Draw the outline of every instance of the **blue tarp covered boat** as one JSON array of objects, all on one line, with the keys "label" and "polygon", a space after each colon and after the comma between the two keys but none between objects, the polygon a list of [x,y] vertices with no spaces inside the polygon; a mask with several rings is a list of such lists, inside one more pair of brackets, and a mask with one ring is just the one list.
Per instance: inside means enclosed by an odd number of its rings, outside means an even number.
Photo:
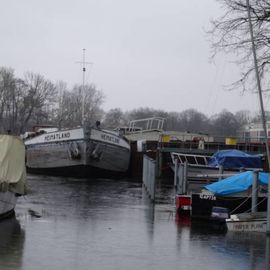
[{"label": "blue tarp covered boat", "polygon": [[222,150],[217,152],[212,156],[208,162],[209,167],[210,166],[215,167],[222,165],[224,169],[225,168],[242,168],[240,167],[247,168],[263,168],[263,163],[260,155],[251,155],[244,152],[237,150],[233,149],[231,150]]},{"label": "blue tarp covered boat", "polygon": [[[210,191],[216,195],[219,196],[226,196],[235,193],[237,193],[245,191],[252,187],[253,179],[253,172],[251,171],[247,171],[242,173],[241,173],[227,178],[214,183],[206,186],[204,188]],[[268,180],[269,174],[264,172],[259,172],[259,184],[263,185],[267,185],[268,184]]]}]

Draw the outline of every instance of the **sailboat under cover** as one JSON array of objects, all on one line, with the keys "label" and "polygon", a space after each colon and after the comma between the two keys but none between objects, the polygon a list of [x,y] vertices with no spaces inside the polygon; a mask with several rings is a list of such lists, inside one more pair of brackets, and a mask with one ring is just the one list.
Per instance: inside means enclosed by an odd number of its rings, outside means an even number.
[{"label": "sailboat under cover", "polygon": [[25,147],[22,141],[17,137],[9,135],[0,135],[0,218],[3,218],[9,216],[14,213],[14,208],[15,208],[18,196],[24,195],[26,192],[26,179],[25,156]]},{"label": "sailboat under cover", "polygon": [[[246,191],[252,187],[253,181],[253,174],[255,174],[251,171],[247,171],[242,173],[241,173],[227,178],[211,184],[210,185],[206,185],[204,188],[213,193],[214,195],[219,196],[226,196]],[[259,172],[258,174],[258,178],[259,184],[263,185],[267,185],[268,184],[268,180],[269,174],[264,172]]]}]

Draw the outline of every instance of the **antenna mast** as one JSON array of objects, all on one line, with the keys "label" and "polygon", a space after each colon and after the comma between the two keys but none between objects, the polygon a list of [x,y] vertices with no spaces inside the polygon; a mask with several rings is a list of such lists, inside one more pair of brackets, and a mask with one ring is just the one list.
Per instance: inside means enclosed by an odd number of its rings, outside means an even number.
[{"label": "antenna mast", "polygon": [[84,128],[85,122],[85,76],[86,68],[86,64],[93,64],[90,62],[86,62],[85,59],[85,53],[86,49],[84,47],[83,50],[83,57],[82,62],[76,62],[82,64],[82,70],[83,74],[82,81],[82,115],[81,124]]},{"label": "antenna mast", "polygon": [[82,93],[82,125],[84,128],[85,120],[85,70],[86,72],[85,63],[85,48],[83,48],[83,71],[82,69],[83,73],[83,78]]}]

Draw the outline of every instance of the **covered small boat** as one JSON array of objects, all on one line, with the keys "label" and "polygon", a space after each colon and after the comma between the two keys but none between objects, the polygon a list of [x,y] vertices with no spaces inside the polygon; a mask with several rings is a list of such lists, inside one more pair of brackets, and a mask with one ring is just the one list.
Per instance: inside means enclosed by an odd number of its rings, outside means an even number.
[{"label": "covered small boat", "polygon": [[[255,174],[251,171],[247,171],[242,173],[241,173],[227,178],[211,184],[210,185],[206,185],[204,188],[211,192],[215,194],[215,196],[226,196],[231,195],[237,193],[244,192],[251,188],[253,183],[253,174]],[[263,185],[267,185],[268,183],[268,178],[269,174],[264,172],[259,172],[258,174],[258,178],[259,184]]]},{"label": "covered small boat", "polygon": [[[202,193],[192,194],[192,217],[197,218],[210,219],[213,207],[223,207],[228,209],[229,214],[242,213],[250,211],[252,204],[252,189],[254,173],[253,171],[247,171],[227,178],[211,184],[205,186],[201,192]],[[257,211],[262,212],[266,211],[267,207],[267,200],[268,174],[264,172],[258,172],[258,182]]]},{"label": "covered small boat", "polygon": [[225,150],[217,151],[208,161],[208,166],[214,167],[223,166],[224,169],[231,168],[263,168],[262,156],[260,155],[251,155],[242,151],[234,149],[228,149],[230,150]]},{"label": "covered small boat", "polygon": [[[258,212],[243,212],[238,210],[236,214],[232,214],[229,218],[226,218],[226,224],[229,231],[259,232],[266,232],[266,228],[267,220],[266,211]],[[224,197],[245,192],[251,189],[254,182],[254,172],[248,171],[237,175],[233,176],[218,182],[212,184],[205,187],[208,191],[212,192],[216,196]],[[268,182],[269,174],[264,172],[258,172],[258,184],[263,186],[267,186]],[[263,198],[266,200],[266,197]]]},{"label": "covered small boat", "polygon": [[23,143],[20,138],[14,136],[8,135],[0,135],[0,218],[8,217],[14,213],[14,208],[15,208],[18,196],[24,195],[26,192],[26,178],[25,155],[25,147]]}]

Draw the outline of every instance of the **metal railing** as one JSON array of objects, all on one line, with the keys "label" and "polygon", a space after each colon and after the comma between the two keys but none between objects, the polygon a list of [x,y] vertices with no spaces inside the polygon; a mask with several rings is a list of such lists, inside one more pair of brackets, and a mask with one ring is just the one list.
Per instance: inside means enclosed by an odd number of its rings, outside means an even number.
[{"label": "metal railing", "polygon": [[176,189],[176,194],[188,194],[194,192],[199,192],[203,186],[215,182],[233,175],[235,175],[241,172],[241,169],[235,170],[224,170],[222,166],[216,167],[211,167],[203,165],[190,164],[186,162],[182,163],[176,159],[173,166],[174,174],[174,185]]},{"label": "metal railing", "polygon": [[227,145],[226,143],[222,142],[204,142],[204,146],[203,149],[199,146],[199,142],[195,141],[172,141],[168,142],[159,142],[158,145],[159,151],[164,152],[185,152],[203,154],[212,154],[219,150],[234,149],[250,153],[262,154],[266,152],[265,144],[259,143],[247,143],[249,142],[238,143],[235,145]]},{"label": "metal railing", "polygon": [[183,153],[171,152],[171,158],[173,163],[175,164],[176,162],[182,164],[187,163],[195,165],[207,165],[210,158],[211,157],[203,155],[187,154]]}]

